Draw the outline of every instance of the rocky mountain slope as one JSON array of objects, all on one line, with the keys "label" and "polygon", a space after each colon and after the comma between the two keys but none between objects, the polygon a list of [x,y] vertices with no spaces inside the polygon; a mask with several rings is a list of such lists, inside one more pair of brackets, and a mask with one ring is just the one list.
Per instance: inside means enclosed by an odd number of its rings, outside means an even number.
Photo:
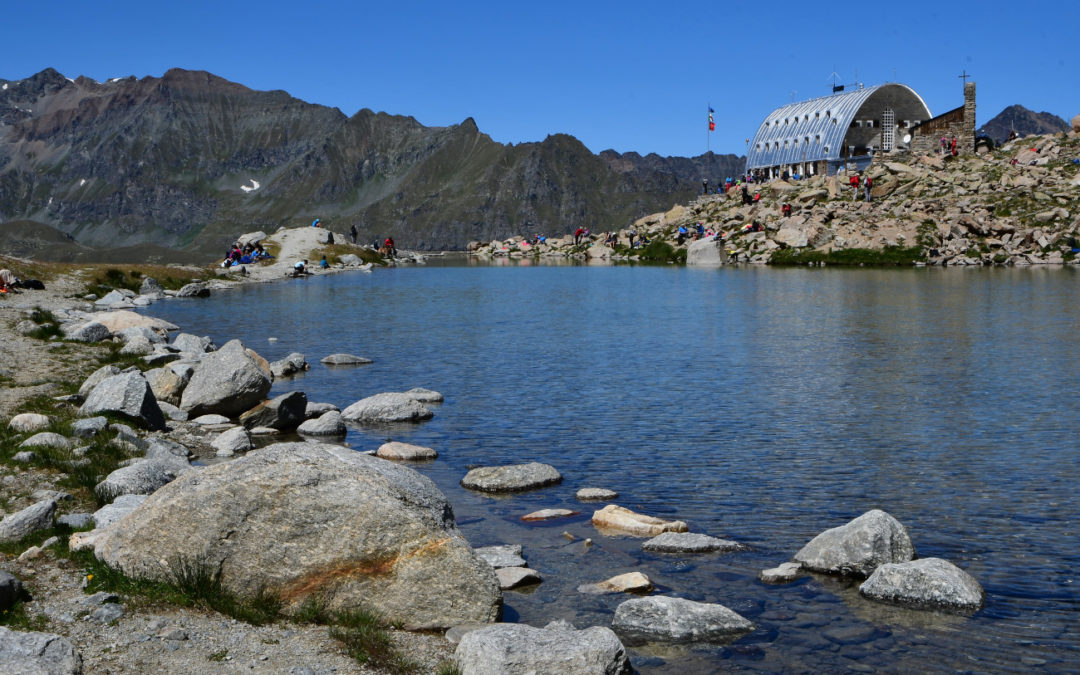
[{"label": "rocky mountain slope", "polygon": [[988,135],[998,144],[1004,143],[1008,138],[1011,132],[1015,132],[1020,136],[1049,134],[1068,130],[1069,124],[1063,119],[1053,114],[1046,112],[1037,113],[1028,109],[1021,105],[1013,105],[1006,108],[1000,113],[982,126],[977,132],[981,135]]},{"label": "rocky mountain slope", "polygon": [[561,233],[577,227],[619,226],[671,202],[688,199],[698,191],[705,171],[715,180],[741,171],[742,159],[733,155],[668,158],[607,151],[596,156],[570,135],[553,135],[541,142],[505,145],[490,140],[470,118],[450,127],[425,127],[412,118],[361,110],[350,118],[333,108],[307,103],[280,91],[255,91],[207,73],[172,69],[160,77],[116,79],[101,83],[82,77],[71,81],[49,68],[21,82],[0,81],[0,222],[23,221],[48,225],[82,246],[116,248],[153,243],[203,259],[219,255],[237,232],[299,225],[316,217],[342,231],[355,223],[363,242],[392,235],[400,244],[419,249],[461,248],[470,239],[504,236],[519,229]]},{"label": "rocky mountain slope", "polygon": [[[872,201],[867,204],[863,188],[854,193],[846,175],[748,185],[748,195],[761,195],[757,203],[744,204],[738,188],[724,195],[709,195],[642,218],[617,232],[617,244],[605,245],[606,233],[591,235],[576,245],[570,236],[536,244],[517,238],[470,245],[476,255],[517,257],[542,256],[621,260],[645,260],[707,264],[742,262],[761,264],[881,264],[992,265],[1070,264],[1080,263],[1080,130],[1064,133],[1026,138],[1008,143],[996,151],[973,156],[901,155],[873,164],[863,175],[873,178]],[[710,236],[678,238],[680,225],[693,232],[699,222]],[[648,245],[628,247],[630,232]],[[790,204],[792,214],[784,216],[782,205]]]}]

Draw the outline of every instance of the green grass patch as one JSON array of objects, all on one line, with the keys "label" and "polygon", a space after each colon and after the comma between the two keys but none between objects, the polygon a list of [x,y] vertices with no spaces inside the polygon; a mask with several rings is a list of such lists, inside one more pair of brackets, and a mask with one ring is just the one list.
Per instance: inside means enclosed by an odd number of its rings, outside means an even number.
[{"label": "green grass patch", "polygon": [[215,274],[210,269],[185,269],[161,265],[122,265],[124,266],[91,267],[91,274],[87,284],[87,291],[102,296],[115,289],[125,289],[138,293],[145,277],[151,277],[158,281],[164,289],[177,290],[189,283],[216,278]]},{"label": "green grass patch", "polygon": [[447,661],[439,664],[439,665],[436,671],[436,675],[463,675],[463,672],[460,666],[453,662]]},{"label": "green grass patch", "polygon": [[228,649],[222,650],[212,653],[208,656],[208,660],[212,662],[223,662],[228,655]]},{"label": "green grass patch", "polygon": [[331,637],[342,642],[350,656],[360,664],[381,668],[396,675],[417,672],[419,664],[401,653],[396,647],[387,630],[389,624],[379,613],[365,608],[338,613],[330,630]]},{"label": "green grass patch", "polygon": [[22,595],[13,606],[5,610],[0,610],[0,624],[12,630],[23,632],[44,631],[48,628],[49,622],[48,618],[42,614],[28,614],[25,604],[30,598],[24,589]]},{"label": "green grass patch", "polygon": [[332,245],[324,246],[312,252],[310,261],[313,265],[317,265],[322,256],[326,256],[329,264],[339,263],[342,255],[353,254],[360,258],[363,264],[372,263],[378,265],[385,265],[387,260],[376,251],[364,247],[343,243],[336,243]]},{"label": "green grass patch", "polygon": [[[637,259],[641,261],[669,263],[667,262],[680,262],[678,253],[674,247],[667,243],[659,239],[655,239],[637,253]],[[686,253],[685,249],[678,249],[681,254],[681,262],[685,262],[686,257]]]},{"label": "green grass patch", "polygon": [[880,250],[854,248],[827,252],[787,248],[773,253],[769,264],[781,266],[816,264],[824,263],[828,265],[849,266],[909,266],[924,259],[924,251],[921,246],[909,247],[889,246]]}]

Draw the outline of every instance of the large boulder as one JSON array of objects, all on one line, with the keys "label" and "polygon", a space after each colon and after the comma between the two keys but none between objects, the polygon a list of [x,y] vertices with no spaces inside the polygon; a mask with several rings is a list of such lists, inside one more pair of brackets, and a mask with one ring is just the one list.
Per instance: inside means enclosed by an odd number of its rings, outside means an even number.
[{"label": "large boulder", "polygon": [[19,632],[0,626],[0,671],[12,675],[77,675],[82,673],[82,662],[80,654],[67,639],[58,635],[40,632]]},{"label": "large boulder", "polygon": [[564,622],[554,622],[542,629],[522,624],[498,624],[465,633],[456,649],[454,658],[463,673],[471,675],[565,675],[570,673],[588,675],[619,675],[632,673],[632,669],[624,647],[615,634],[608,628],[597,626],[579,630]]},{"label": "large boulder", "polygon": [[256,427],[268,427],[280,430],[292,430],[305,421],[305,417],[307,402],[306,394],[302,392],[289,392],[259,404],[241,415],[239,420],[242,425],[249,429]]},{"label": "large boulder", "polygon": [[161,430],[166,427],[165,418],[148,383],[140,372],[133,371],[115,375],[104,380],[93,389],[80,409],[79,414],[83,416],[90,416],[105,412],[118,414],[148,429]]},{"label": "large boulder", "polygon": [[360,400],[347,407],[342,413],[343,418],[348,421],[370,424],[379,424],[422,421],[432,417],[433,413],[430,409],[407,394],[399,393],[381,393]]},{"label": "large boulder", "polygon": [[232,417],[250,409],[264,399],[272,386],[272,377],[265,360],[244,347],[238,340],[231,340],[215,352],[209,353],[199,362],[182,394],[180,408],[187,411],[191,417],[214,413]]},{"label": "large boulder", "polygon": [[881,564],[907,562],[914,558],[915,550],[905,527],[888,513],[874,509],[842,526],[826,530],[807,543],[793,558],[805,568],[813,571],[867,577]]},{"label": "large boulder", "polygon": [[101,560],[136,578],[165,580],[171,577],[170,563],[185,560],[219,572],[224,589],[245,598],[264,590],[281,598],[287,611],[296,611],[308,597],[323,597],[331,611],[370,605],[411,628],[446,627],[472,621],[490,622],[498,616],[502,595],[492,568],[476,556],[456,527],[450,505],[434,483],[414,470],[337,446],[314,443],[278,443],[238,459],[189,472],[150,495],[142,505],[97,539],[95,553]]},{"label": "large boulder", "polygon": [[32,533],[47,529],[53,526],[57,506],[54,500],[49,499],[37,503],[31,506],[9,515],[0,520],[0,543],[17,542]]},{"label": "large boulder", "polygon": [[612,626],[617,633],[635,642],[660,641],[683,642],[701,642],[738,635],[753,630],[754,626],[751,622],[723,605],[691,601],[686,599],[663,596],[629,599],[616,608]]},{"label": "large boulder", "polygon": [[774,237],[775,241],[782,246],[796,248],[806,247],[809,242],[807,233],[802,227],[797,227],[785,226],[778,231]]},{"label": "large boulder", "polygon": [[976,579],[963,570],[949,562],[938,558],[926,558],[902,563],[886,563],[879,566],[859,588],[860,594],[871,599],[896,604],[931,609],[977,610],[983,606],[986,594]]},{"label": "large boulder", "polygon": [[687,248],[687,255],[686,264],[689,266],[697,265],[702,266],[719,266],[723,264],[727,261],[727,257],[726,253],[723,249],[723,243],[710,238],[705,238],[690,242]]},{"label": "large boulder", "polygon": [[0,569],[0,613],[9,609],[21,598],[23,591],[23,587],[21,581],[13,575]]},{"label": "large boulder", "polygon": [[1071,128],[1073,132],[1080,132],[1080,115],[1072,117],[1071,124]]},{"label": "large boulder", "polygon": [[557,484],[563,480],[561,474],[551,465],[535,462],[530,462],[525,464],[475,468],[469,471],[461,481],[461,485],[468,489],[494,493],[522,491]]}]

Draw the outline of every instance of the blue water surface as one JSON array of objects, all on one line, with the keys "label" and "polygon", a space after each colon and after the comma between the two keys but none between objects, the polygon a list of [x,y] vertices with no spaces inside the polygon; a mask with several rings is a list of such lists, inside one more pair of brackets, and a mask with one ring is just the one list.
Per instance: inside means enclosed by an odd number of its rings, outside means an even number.
[{"label": "blue water surface", "polygon": [[[644,571],[664,593],[726,605],[755,622],[757,630],[727,645],[644,645],[630,651],[635,667],[644,673],[735,671],[804,672],[1080,671],[1077,515],[1080,311],[1072,269],[824,269],[435,265],[246,286],[208,299],[160,302],[148,311],[221,344],[236,337],[271,361],[298,350],[313,364],[308,374],[275,383],[274,394],[295,390],[342,407],[371,394],[426,386],[446,395],[433,420],[419,425],[350,432],[346,442],[360,450],[374,449],[388,438],[434,447],[440,458],[417,466],[448,495],[462,530],[475,546],[517,542],[546,581],[527,593],[507,592],[505,619],[539,625],[560,617],[579,625],[608,625],[621,597],[581,594],[576,587],[628,571]],[[944,557],[975,576],[988,592],[986,608],[969,617],[892,608],[861,599],[853,582],[812,575],[783,587],[762,585],[757,572],[790,559],[811,537],[874,508],[885,509],[908,527],[920,557]],[[692,556],[643,554],[638,539],[603,536],[588,523],[596,504],[577,503],[573,493],[584,485],[615,489],[618,504],[656,516],[686,520],[692,531],[733,539],[752,547],[746,552]],[[458,483],[469,467],[535,461],[552,463],[565,477],[560,486],[498,499],[466,491]],[[547,506],[575,509],[582,515],[544,525],[522,523],[520,516]],[[318,359],[338,351],[373,358],[374,365],[328,369]]]}]

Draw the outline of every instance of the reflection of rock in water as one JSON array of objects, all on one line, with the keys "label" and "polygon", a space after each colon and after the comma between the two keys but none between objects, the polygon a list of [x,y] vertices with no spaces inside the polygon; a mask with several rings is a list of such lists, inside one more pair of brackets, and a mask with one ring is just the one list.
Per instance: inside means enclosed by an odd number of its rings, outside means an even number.
[{"label": "reflection of rock in water", "polygon": [[915,609],[873,601],[863,597],[858,593],[861,580],[841,579],[813,573],[815,581],[820,582],[823,588],[840,598],[857,619],[874,625],[902,627],[908,629],[946,631],[959,630],[968,622],[971,614],[920,609]]}]

